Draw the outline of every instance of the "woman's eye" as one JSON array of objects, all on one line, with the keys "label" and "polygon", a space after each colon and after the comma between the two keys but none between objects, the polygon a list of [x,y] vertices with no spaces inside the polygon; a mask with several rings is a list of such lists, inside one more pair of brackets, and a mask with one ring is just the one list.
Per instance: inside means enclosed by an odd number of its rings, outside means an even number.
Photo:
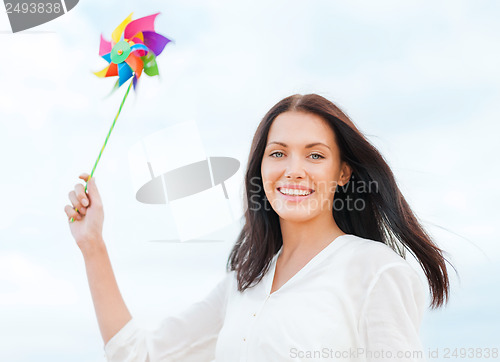
[{"label": "woman's eye", "polygon": [[315,154],[311,154],[311,156],[318,156],[318,158],[312,158],[316,160],[317,160],[325,157],[321,156],[323,155]]},{"label": "woman's eye", "polygon": [[281,154],[283,153],[278,151],[276,152],[275,152],[269,155],[272,157],[275,157],[273,156],[277,154]]},{"label": "woman's eye", "polygon": [[[323,156],[319,154],[314,153],[310,155],[313,156],[318,156],[317,158],[313,157],[314,160],[318,160],[324,158]],[[274,156],[277,154],[283,154],[283,152],[277,151],[270,154],[271,157],[280,158],[282,157],[280,157]]]}]

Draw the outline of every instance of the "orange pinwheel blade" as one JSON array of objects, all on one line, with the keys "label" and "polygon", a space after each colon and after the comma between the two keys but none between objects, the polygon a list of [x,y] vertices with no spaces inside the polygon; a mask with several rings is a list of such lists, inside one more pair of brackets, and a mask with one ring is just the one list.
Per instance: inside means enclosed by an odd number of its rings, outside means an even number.
[{"label": "orange pinwheel blade", "polygon": [[117,64],[113,63],[112,63],[108,66],[108,70],[105,76],[105,77],[118,76],[118,68]]},{"label": "orange pinwheel blade", "polygon": [[130,54],[128,58],[125,61],[131,68],[136,74],[137,78],[139,78],[142,73],[143,65],[143,61],[138,57],[133,54]]}]

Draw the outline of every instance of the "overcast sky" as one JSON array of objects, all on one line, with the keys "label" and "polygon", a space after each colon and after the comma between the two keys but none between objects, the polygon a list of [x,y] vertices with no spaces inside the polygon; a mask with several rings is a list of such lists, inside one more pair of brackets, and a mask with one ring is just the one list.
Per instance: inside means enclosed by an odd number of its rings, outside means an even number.
[{"label": "overcast sky", "polygon": [[[180,243],[166,241],[179,239],[175,216],[170,205],[148,205],[137,202],[128,152],[150,135],[190,120],[196,123],[205,155],[237,158],[241,164],[240,172],[231,179],[234,192],[241,184],[252,138],[260,119],[274,103],[293,93],[318,93],[337,103],[386,157],[409,204],[459,272],[460,280],[450,266],[451,300],[446,308],[425,313],[421,334],[425,349],[439,349],[442,358],[447,347],[499,347],[500,264],[498,168],[500,120],[500,4],[495,1],[232,1],[81,1],[74,9],[56,20],[13,35],[5,11],[0,12],[0,150],[1,154],[0,201],[0,361],[90,362],[103,359],[103,349],[81,255],[71,236],[63,208],[81,172],[90,172],[126,88],[107,98],[115,80],[98,78],[91,74],[108,64],[98,56],[100,33],[109,39],[112,31],[132,11],[135,18],[160,12],[155,25],[158,32],[174,40],[157,59],[161,77],[142,77],[137,92],[130,94],[95,173],[104,204],[105,216],[104,235],[122,294],[131,312],[146,326],[155,326],[163,316],[174,313],[208,293],[224,273],[225,261],[242,225],[236,220],[217,230],[202,234],[202,242]],[[175,156],[179,162],[193,151],[193,141],[181,139]]]}]

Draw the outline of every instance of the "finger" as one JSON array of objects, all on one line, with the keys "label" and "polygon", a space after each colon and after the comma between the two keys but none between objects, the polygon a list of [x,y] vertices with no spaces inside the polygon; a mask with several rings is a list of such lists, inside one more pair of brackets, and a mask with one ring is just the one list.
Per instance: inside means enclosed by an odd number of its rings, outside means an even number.
[{"label": "finger", "polygon": [[79,177],[81,179],[85,181],[86,182],[88,182],[88,180],[90,177],[90,175],[86,173],[82,173]]},{"label": "finger", "polygon": [[85,208],[89,206],[89,201],[87,197],[87,195],[82,184],[76,184],[75,187],[75,191],[77,198],[80,202],[81,205],[83,206],[81,210],[84,215],[86,212]]},{"label": "finger", "polygon": [[102,204],[101,198],[95,182],[95,177],[91,177],[87,184],[88,196],[90,200],[90,204],[95,203]]},{"label": "finger", "polygon": [[81,204],[76,195],[75,191],[71,191],[68,196],[73,206],[76,210],[74,210],[80,213],[83,214],[87,211],[82,211],[84,208]]},{"label": "finger", "polygon": [[79,222],[82,218],[82,216],[77,212],[69,205],[66,205],[64,209],[69,219],[73,218],[75,220],[79,220]]}]

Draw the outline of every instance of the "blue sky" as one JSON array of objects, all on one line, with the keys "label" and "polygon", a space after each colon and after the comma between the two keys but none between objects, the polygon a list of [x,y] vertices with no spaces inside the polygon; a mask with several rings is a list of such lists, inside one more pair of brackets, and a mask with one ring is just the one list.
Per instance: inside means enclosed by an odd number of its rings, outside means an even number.
[{"label": "blue sky", "polygon": [[[106,37],[132,11],[135,19],[160,11],[155,29],[173,40],[158,59],[161,77],[143,78],[137,93],[130,95],[95,174],[105,207],[104,235],[122,294],[132,314],[148,327],[206,294],[223,274],[226,257],[241,227],[237,222],[202,237],[215,242],[183,244],[151,241],[178,238],[172,211],[167,207],[140,204],[135,200],[127,154],[134,144],[152,133],[189,120],[195,120],[207,155],[237,158],[244,169],[255,128],[266,111],[281,98],[296,93],[318,93],[336,102],[380,150],[394,171],[401,190],[419,217],[460,273],[460,281],[450,267],[452,285],[451,300],[447,308],[426,313],[420,334],[426,349],[465,347],[498,347],[500,251],[498,233],[499,173],[497,163],[500,107],[500,25],[498,21],[500,6],[496,1],[308,1],[207,1],[81,1],[70,13],[24,33],[11,34],[5,11],[0,13],[0,35],[3,55],[0,61],[0,148],[2,164],[0,189],[0,361],[95,361],[103,358],[102,345],[80,253],[69,232],[63,208],[80,172],[90,172],[125,89],[106,99],[114,81],[99,79],[92,74],[106,65],[98,55],[100,33]],[[187,141],[177,156],[190,151]]]}]

